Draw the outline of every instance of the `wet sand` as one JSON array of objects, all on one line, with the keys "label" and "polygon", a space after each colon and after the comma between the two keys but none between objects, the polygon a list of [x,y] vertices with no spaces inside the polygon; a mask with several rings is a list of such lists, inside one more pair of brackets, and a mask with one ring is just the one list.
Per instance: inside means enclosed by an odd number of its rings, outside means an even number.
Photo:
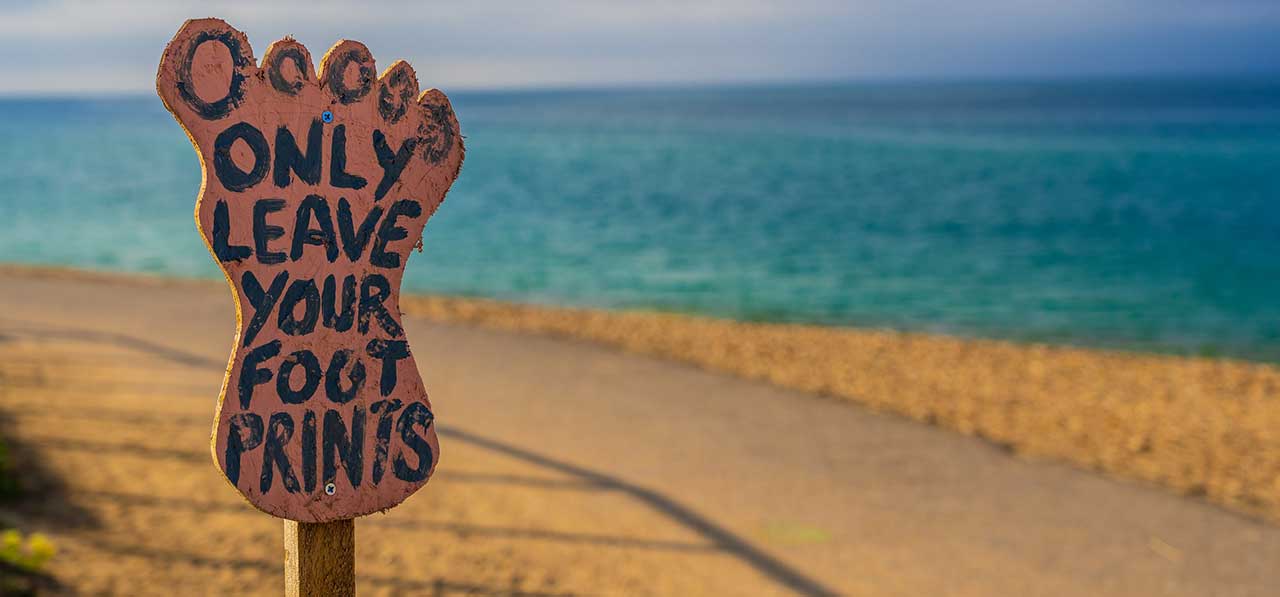
[{"label": "wet sand", "polygon": [[[1277,372],[1263,365],[1026,346],[869,331],[738,324],[665,315],[615,314],[513,306],[477,301],[416,298],[406,301],[408,331],[441,426],[440,472],[424,490],[391,512],[357,521],[358,579],[361,594],[508,594],[1269,595],[1280,590],[1280,527],[1145,483],[1111,479],[1046,459],[1024,459],[996,444],[862,408],[866,405],[978,435],[1015,449],[1166,484],[1263,516],[1275,512]],[[40,496],[4,513],[30,530],[48,531],[62,549],[51,570],[67,590],[87,594],[278,594],[282,586],[280,522],[252,510],[218,475],[207,449],[213,410],[233,332],[234,313],[221,283],[173,281],[6,267],[0,273],[0,429],[15,445]],[[663,359],[599,348],[596,340]]]}]

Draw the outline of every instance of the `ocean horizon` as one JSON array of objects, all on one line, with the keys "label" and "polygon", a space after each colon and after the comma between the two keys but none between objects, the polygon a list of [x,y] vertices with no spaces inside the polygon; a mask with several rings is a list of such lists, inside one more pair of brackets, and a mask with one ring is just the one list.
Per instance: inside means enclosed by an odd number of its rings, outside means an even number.
[{"label": "ocean horizon", "polygon": [[[424,231],[424,252],[409,258],[404,290],[580,307],[664,310],[745,320],[865,327],[1280,362],[1280,83],[1280,78],[1223,78],[686,85],[600,89],[530,89],[450,93],[469,150],[460,178]],[[221,276],[191,221],[200,179],[199,161],[182,130],[152,95],[93,98],[0,98],[0,261],[211,278]]]}]

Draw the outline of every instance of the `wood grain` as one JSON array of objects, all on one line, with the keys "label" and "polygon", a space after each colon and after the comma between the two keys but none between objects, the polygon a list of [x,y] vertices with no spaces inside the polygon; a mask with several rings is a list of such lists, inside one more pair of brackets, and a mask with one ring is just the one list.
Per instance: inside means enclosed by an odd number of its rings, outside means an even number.
[{"label": "wood grain", "polygon": [[301,523],[285,519],[284,524],[285,568],[285,597],[350,597],[355,594],[354,545],[354,520],[342,520],[323,523]]}]

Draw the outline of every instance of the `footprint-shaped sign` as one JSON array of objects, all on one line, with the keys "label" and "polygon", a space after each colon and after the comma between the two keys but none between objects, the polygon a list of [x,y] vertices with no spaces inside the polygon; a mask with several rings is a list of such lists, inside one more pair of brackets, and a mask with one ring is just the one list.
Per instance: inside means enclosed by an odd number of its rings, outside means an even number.
[{"label": "footprint-shaped sign", "polygon": [[393,507],[426,483],[440,458],[431,406],[406,338],[397,302],[404,268],[429,219],[458,175],[464,152],[458,123],[445,94],[433,89],[420,93],[414,69],[400,60],[378,75],[370,50],[358,42],[340,41],[322,57],[318,73],[306,48],[289,37],[272,44],[258,65],[245,35],[217,18],[186,21],[166,48],[160,63],[156,87],[164,103],[187,132],[200,156],[204,177],[195,212],[198,229],[232,287],[236,306],[238,331],[219,402],[212,441],[213,456],[226,478],[256,507],[274,516],[309,523],[346,519]]}]

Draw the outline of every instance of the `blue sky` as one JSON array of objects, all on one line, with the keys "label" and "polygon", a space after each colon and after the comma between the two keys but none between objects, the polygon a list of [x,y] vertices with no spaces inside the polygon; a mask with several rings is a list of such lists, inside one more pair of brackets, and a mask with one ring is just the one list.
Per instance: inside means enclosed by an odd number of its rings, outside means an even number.
[{"label": "blue sky", "polygon": [[0,0],[0,94],[66,94],[149,91],[162,47],[186,17],[220,16],[247,33],[258,57],[271,41],[291,33],[318,55],[343,36],[367,43],[382,67],[401,57],[414,64],[423,83],[444,89],[830,80],[1234,74],[1280,74],[1280,2],[1273,0],[975,0],[971,2],[772,0],[533,1],[393,2],[269,2],[187,2],[183,1],[41,2]]}]

